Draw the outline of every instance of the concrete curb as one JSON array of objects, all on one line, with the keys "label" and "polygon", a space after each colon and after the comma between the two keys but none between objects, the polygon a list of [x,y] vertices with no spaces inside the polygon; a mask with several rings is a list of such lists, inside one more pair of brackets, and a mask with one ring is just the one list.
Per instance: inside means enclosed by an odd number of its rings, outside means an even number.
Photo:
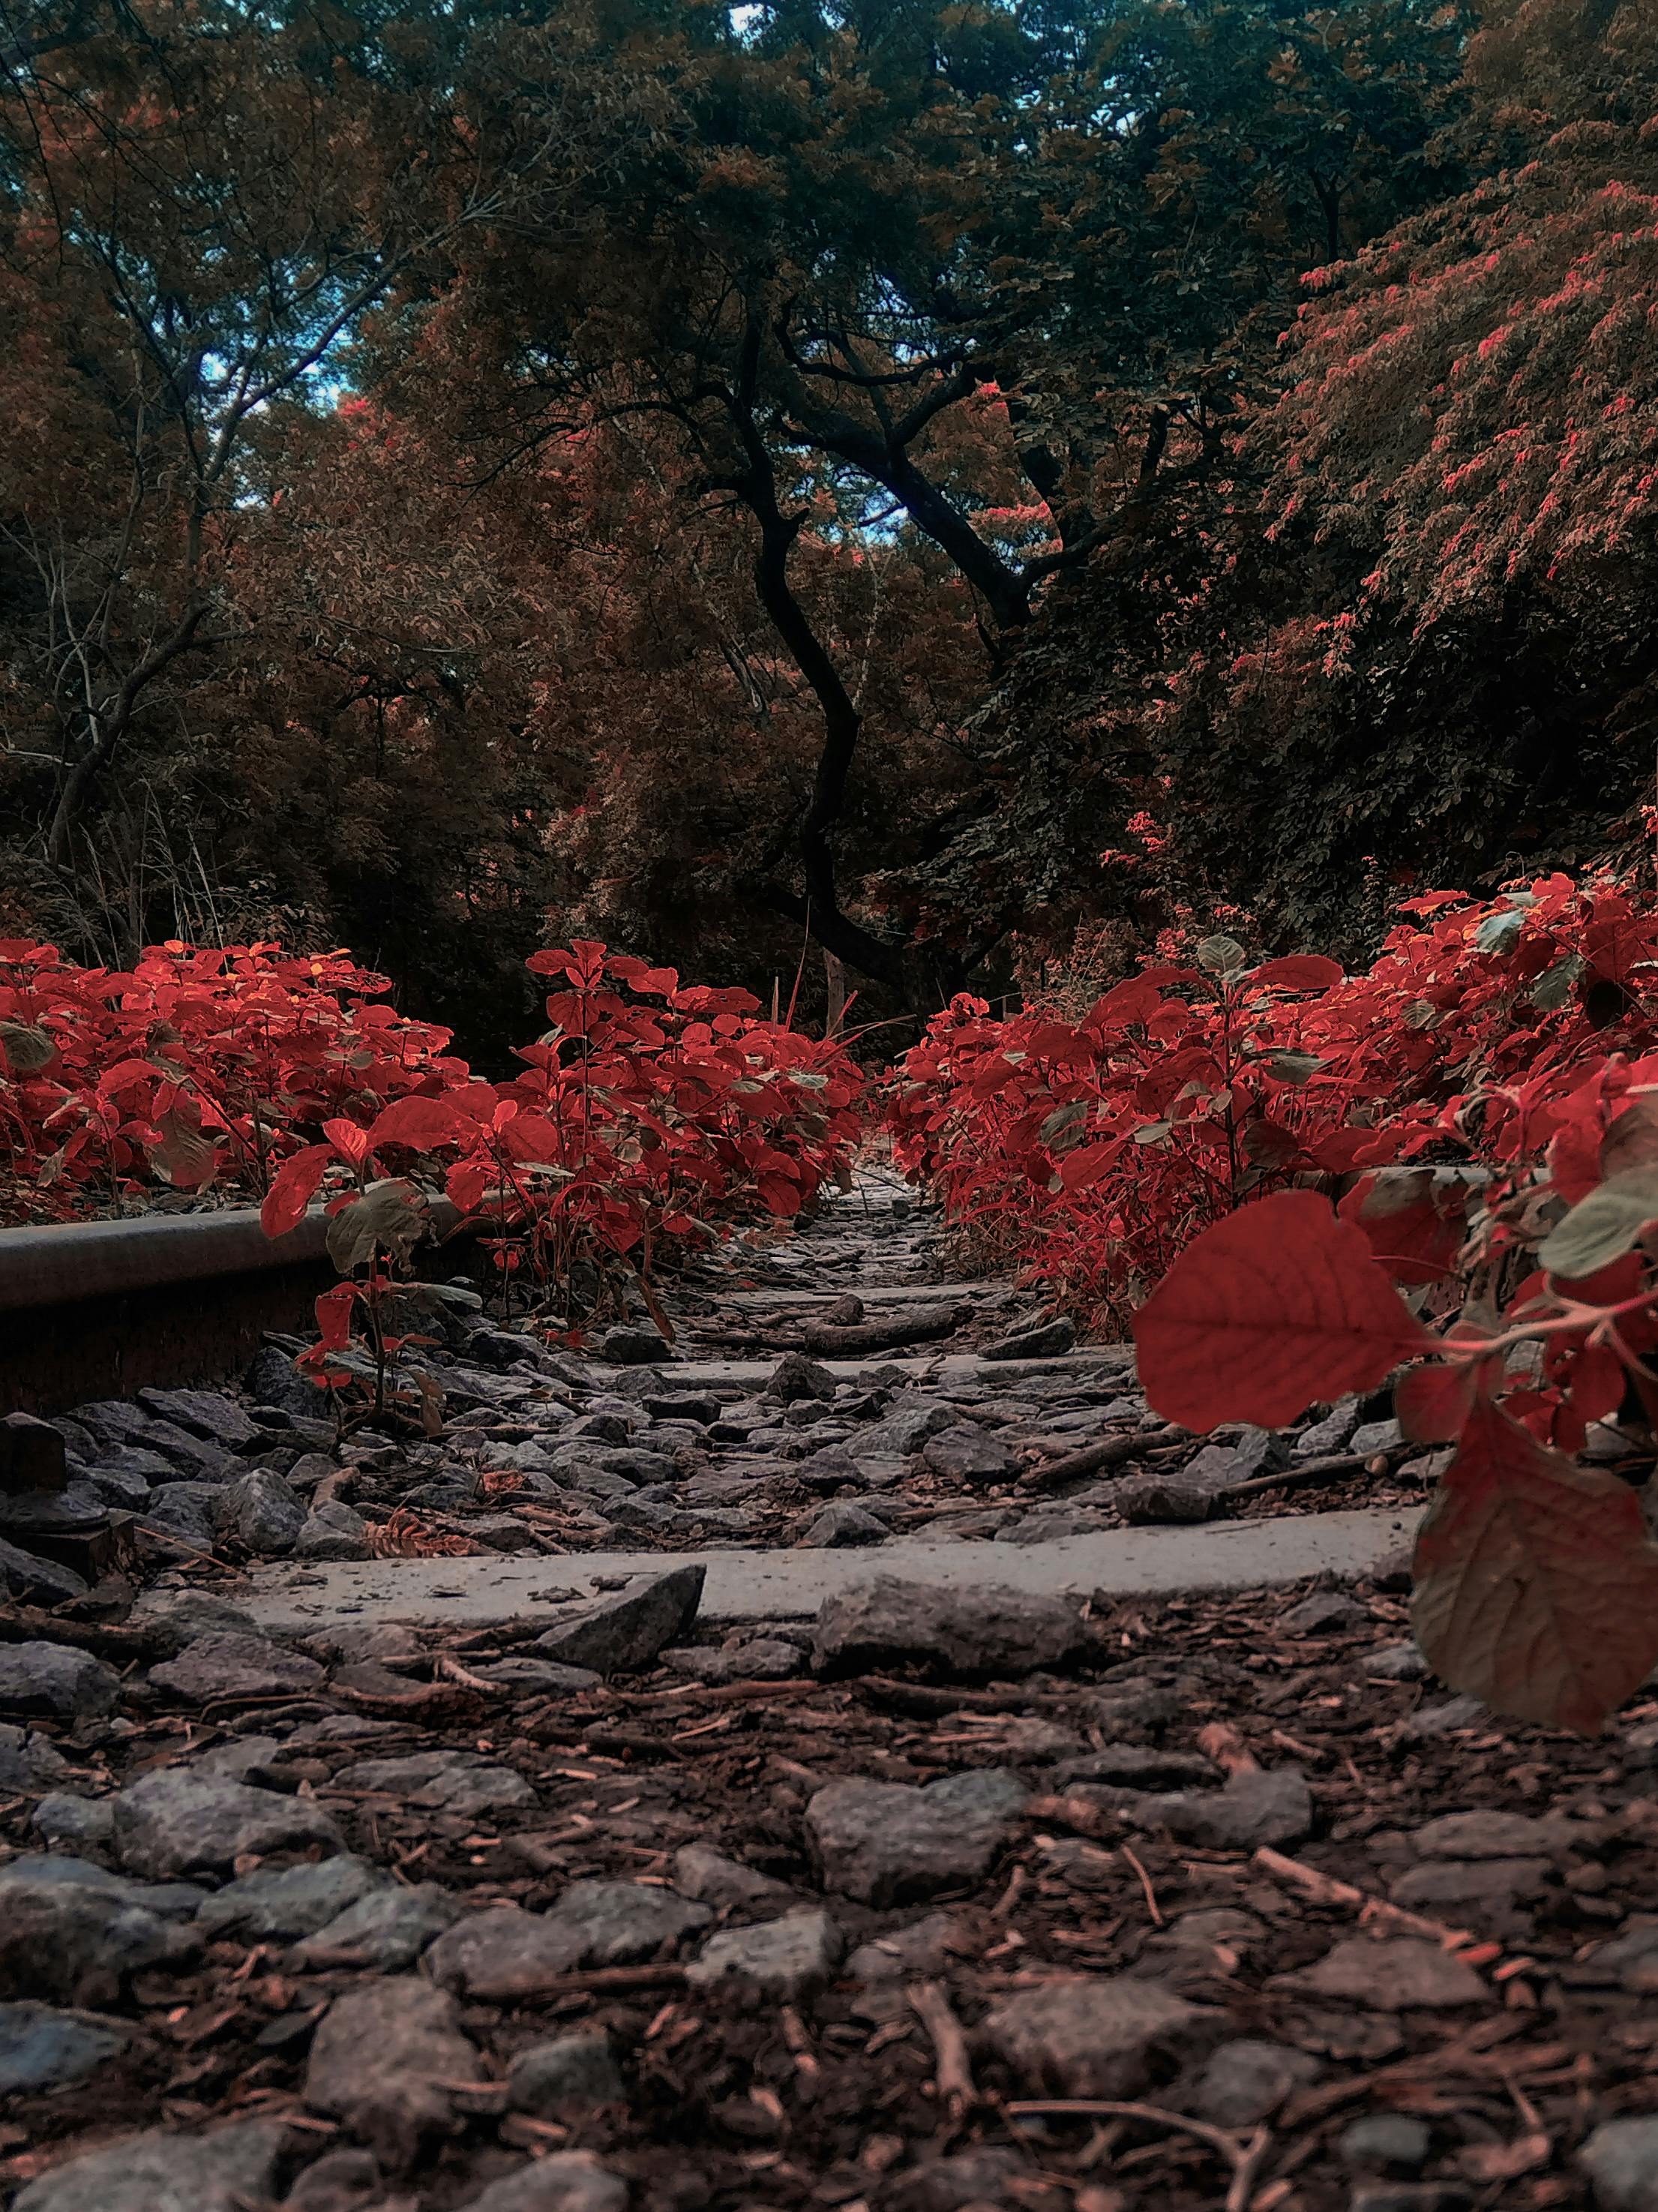
[{"label": "concrete curb", "polygon": [[252,1597],[237,1599],[264,1630],[296,1635],[367,1620],[411,1621],[434,1627],[471,1629],[525,1617],[553,1618],[551,1606],[563,1595],[591,1595],[592,1582],[701,1563],[708,1572],[699,1621],[711,1625],[811,1619],[825,1598],[880,1573],[926,1586],[969,1589],[997,1585],[1036,1594],[1127,1597],[1276,1588],[1324,1573],[1357,1580],[1412,1538],[1416,1516],[1394,1510],[1363,1510],[1185,1528],[1109,1530],[1045,1544],[896,1541],[873,1550],[711,1551],[389,1560],[312,1567],[275,1565],[254,1571]]}]

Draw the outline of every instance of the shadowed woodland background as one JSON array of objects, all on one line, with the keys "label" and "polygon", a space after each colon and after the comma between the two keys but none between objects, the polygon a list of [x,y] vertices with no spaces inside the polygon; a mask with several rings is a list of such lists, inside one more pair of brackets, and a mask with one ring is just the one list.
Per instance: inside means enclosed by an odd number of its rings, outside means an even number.
[{"label": "shadowed woodland background", "polygon": [[1358,955],[1406,890],[1595,859],[1641,835],[1658,744],[1658,7],[1600,0],[1035,0],[1025,5],[595,0],[256,8],[205,0],[4,0],[0,55],[0,930],[113,963],[166,936],[349,945],[484,1057],[524,1026],[532,945],[585,933],[767,995],[811,941],[840,954],[872,1019],[1009,983],[1054,959],[1106,978],[1188,919]]}]

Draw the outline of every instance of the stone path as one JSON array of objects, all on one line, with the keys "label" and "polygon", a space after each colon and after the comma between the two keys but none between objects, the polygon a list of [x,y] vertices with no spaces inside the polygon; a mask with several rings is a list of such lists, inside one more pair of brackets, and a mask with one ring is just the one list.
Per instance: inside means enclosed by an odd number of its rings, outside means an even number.
[{"label": "stone path", "polygon": [[[678,1357],[637,1326],[580,1360],[492,1323],[460,1285],[439,1300],[446,1432],[427,1442],[360,1436],[341,1459],[276,1346],[239,1392],[168,1392],[82,1408],[12,1449],[0,1688],[0,2192],[12,2212],[1168,2212],[1658,2211],[1658,2106],[1649,1993],[1658,1986],[1658,1705],[1637,1707],[1598,1744],[1505,1727],[1433,1683],[1411,1640],[1397,1540],[1422,1477],[1373,1407],[1343,1405],[1291,1437],[1243,1431],[1204,1445],[1148,1421],[1118,1352],[1017,1338],[1043,1317],[1004,1285],[950,1285],[938,1272],[926,1218],[878,1181],[791,1246],[731,1256],[681,1287]],[[42,1543],[122,1499],[122,1574],[91,1587]],[[1284,1515],[1351,1465],[1395,1499],[1380,1510]],[[907,1322],[910,1342],[839,1362],[807,1338]]]}]

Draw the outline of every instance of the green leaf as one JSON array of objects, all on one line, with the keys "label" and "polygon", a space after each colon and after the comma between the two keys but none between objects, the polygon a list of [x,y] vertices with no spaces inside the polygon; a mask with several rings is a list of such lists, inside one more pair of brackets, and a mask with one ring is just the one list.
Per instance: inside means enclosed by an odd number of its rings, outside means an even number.
[{"label": "green leaf", "polygon": [[49,1065],[57,1054],[56,1043],[46,1028],[9,1020],[0,1022],[0,1051],[12,1073],[21,1076],[37,1073]]},{"label": "green leaf", "polygon": [[1539,1265],[1558,1279],[1578,1279],[1589,1276],[1631,1249],[1647,1227],[1658,1219],[1658,1165],[1634,1168],[1608,1178],[1570,1210],[1546,1238],[1538,1253]]},{"label": "green leaf", "polygon": [[1527,893],[1507,894],[1507,909],[1487,915],[1475,930],[1475,949],[1487,955],[1503,955],[1512,950],[1522,930],[1527,909],[1536,902],[1533,896]]},{"label": "green leaf", "polygon": [[1267,1063],[1270,1073],[1280,1081],[1297,1085],[1303,1085],[1327,1064],[1319,1055],[1303,1051],[1279,1050],[1268,1054]]},{"label": "green leaf", "polygon": [[1199,965],[1207,973],[1226,979],[1241,973],[1245,966],[1246,956],[1243,947],[1235,939],[1226,935],[1215,935],[1203,940],[1196,946],[1196,957]]},{"label": "green leaf", "polygon": [[414,1248],[429,1231],[425,1202],[416,1187],[404,1179],[392,1179],[375,1182],[360,1197],[330,1220],[325,1240],[330,1258],[343,1276],[371,1260],[377,1246],[395,1261],[406,1263]]},{"label": "green leaf", "polygon": [[1051,1146],[1056,1139],[1086,1119],[1090,1109],[1089,1101],[1070,1101],[1054,1108],[1044,1120],[1038,1132],[1038,1141],[1046,1146]]},{"label": "green leaf", "polygon": [[1533,1005],[1542,1012],[1557,1012],[1570,1000],[1580,979],[1587,970],[1588,963],[1581,955],[1574,953],[1563,957],[1545,971],[1528,994]]}]

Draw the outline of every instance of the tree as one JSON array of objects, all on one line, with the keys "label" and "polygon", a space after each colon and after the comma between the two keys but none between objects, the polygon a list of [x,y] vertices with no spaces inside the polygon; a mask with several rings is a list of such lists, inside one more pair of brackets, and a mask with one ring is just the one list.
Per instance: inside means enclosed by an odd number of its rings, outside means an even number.
[{"label": "tree", "polygon": [[[1029,623],[1039,586],[1137,540],[1169,497],[1222,465],[1245,387],[1246,334],[1308,253],[1374,221],[1386,173],[1418,167],[1455,68],[1460,19],[1391,0],[1333,17],[1250,4],[1204,13],[1146,6],[1013,14],[909,1],[905,6],[763,8],[740,30],[722,17],[639,6],[567,15],[561,46],[593,70],[647,74],[673,118],[596,180],[579,225],[568,214],[471,237],[461,258],[469,325],[490,366],[470,428],[488,466],[501,466],[590,422],[650,420],[671,430],[688,497],[737,508],[751,535],[756,597],[821,714],[818,764],[795,828],[793,863],[752,885],[755,902],[811,924],[833,951],[888,982],[905,975],[914,932],[880,931],[846,909],[835,863],[865,716],[794,586],[795,560],[828,491],[836,532],[937,550],[971,593],[993,665]],[[960,909],[940,916],[957,976],[1004,931]],[[508,110],[534,80],[515,57],[496,95]]]}]

